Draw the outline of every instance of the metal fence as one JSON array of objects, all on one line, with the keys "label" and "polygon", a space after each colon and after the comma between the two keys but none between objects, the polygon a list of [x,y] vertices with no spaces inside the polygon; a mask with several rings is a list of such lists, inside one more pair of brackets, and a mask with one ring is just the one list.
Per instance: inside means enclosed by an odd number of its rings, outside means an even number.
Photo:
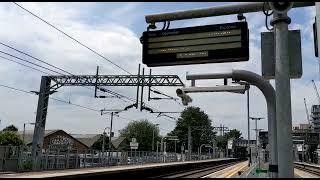
[{"label": "metal fence", "polygon": [[[173,162],[179,162],[187,160],[187,155],[183,154],[167,152],[161,152],[161,153],[146,151],[124,151],[102,152],[98,150],[86,150],[82,151],[74,150],[48,149],[43,151],[40,160],[40,170],[74,169],[78,168],[101,167],[124,165],[141,164],[150,163]],[[21,172],[28,171],[32,171],[32,162],[31,151],[30,147],[4,146],[0,146],[0,172],[8,171]],[[192,154],[192,160],[202,160],[206,159],[219,158],[218,153],[215,157],[211,154]]]}]

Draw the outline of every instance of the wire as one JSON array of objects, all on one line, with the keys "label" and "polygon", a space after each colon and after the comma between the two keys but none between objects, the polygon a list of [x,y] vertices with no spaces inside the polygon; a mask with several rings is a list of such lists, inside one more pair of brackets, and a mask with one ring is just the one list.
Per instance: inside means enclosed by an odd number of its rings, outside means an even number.
[{"label": "wire", "polygon": [[[87,109],[92,111],[101,112],[98,110],[94,109],[84,106],[72,103],[68,103],[68,102],[57,98],[49,97],[51,99],[61,102],[68,104],[69,104],[79,107]],[[30,94],[35,95],[35,94],[29,91],[24,90],[8,86],[1,84],[0,85],[2,87],[3,87],[13,90],[26,93]]]},{"label": "wire", "polygon": [[73,75],[73,74],[58,67],[48,63],[35,57],[30,55],[15,48],[3,43],[3,42],[0,41],[0,44],[16,51],[20,53],[30,57],[34,59],[50,66],[60,70],[61,71],[62,71],[68,74]]},{"label": "wire", "polygon": [[165,30],[166,26],[166,21],[162,22],[164,23],[163,26],[162,30]]},{"label": "wire", "polygon": [[8,53],[4,52],[0,50],[0,53],[2,53],[15,58],[29,63],[42,68],[53,72],[58,74],[63,75],[62,73],[56,71],[45,67],[34,63],[24,59],[18,57]]},{"label": "wire", "polygon": [[269,28],[268,23],[268,16],[270,16],[275,12],[271,11],[270,15],[268,12],[268,9],[266,12],[265,8],[265,4],[268,2],[264,2],[263,5],[263,12],[265,15],[266,16],[265,21],[265,25],[267,29],[267,30],[272,31],[273,31],[273,27],[272,29]]},{"label": "wire", "polygon": [[[48,63],[35,57],[24,52],[13,47],[6,44],[2,42],[0,42],[0,44],[16,51],[23,54],[28,56],[36,60],[46,64],[50,66],[58,69],[71,75],[75,75],[63,69]],[[112,91],[107,89],[103,89],[103,91],[102,89],[98,87],[101,91],[117,96],[118,98],[123,97],[128,99],[129,98],[125,96]],[[84,87],[84,88],[92,90],[95,90],[93,89],[88,87]],[[28,62],[30,61],[24,60],[22,61],[25,61],[29,63],[31,62]],[[121,100],[126,102],[128,102],[122,99]],[[22,59],[20,57],[20,60],[22,60]],[[14,62],[16,61],[10,60]],[[21,63],[15,62],[19,64]],[[35,68],[29,67],[33,69]],[[59,73],[62,75],[65,75],[63,74]],[[32,64],[33,64],[35,63],[31,63]],[[38,71],[40,71],[39,69]],[[42,70],[41,72],[43,72]],[[54,72],[56,72],[55,70]],[[46,74],[48,74],[47,72]]]},{"label": "wire", "polygon": [[[99,53],[95,51],[89,47],[85,45],[76,39],[69,35],[63,31],[59,29],[47,21],[40,17],[36,15],[22,6],[15,2],[12,2],[16,5],[22,9],[35,17],[39,19],[48,25],[55,29],[63,34],[76,42],[89,50],[100,57],[106,60],[117,67],[129,74],[132,75],[130,72],[118,65],[112,61],[105,57]],[[132,101],[136,101],[135,100],[127,98],[128,99]],[[170,26],[170,21],[169,24]],[[153,89],[155,89],[154,87]]]},{"label": "wire", "polygon": [[107,58],[102,55],[89,47],[85,45],[76,39],[69,35],[63,31],[59,29],[47,21],[36,15],[23,7],[17,3],[16,2],[12,2],[16,5],[22,9],[26,11],[32,15],[36,17],[47,24],[63,34],[76,42],[89,50],[102,58],[106,60],[112,64],[116,66],[126,72],[130,74],[130,72],[123,68]]},{"label": "wire", "polygon": [[170,21],[169,20],[166,28],[166,30],[168,30],[170,25]]},{"label": "wire", "polygon": [[[136,120],[131,119],[123,117],[122,117],[118,115],[117,117],[118,117],[122,119],[127,120],[132,122],[133,121],[138,121]],[[159,129],[165,130],[165,131],[169,132],[172,131],[164,128],[159,127]]]},{"label": "wire", "polygon": [[40,72],[44,73],[48,75],[52,75],[48,73],[40,70],[32,67],[18,62],[7,58],[2,56],[0,56],[0,58],[2,58],[6,60],[11,61],[23,66],[33,69]]},{"label": "wire", "polygon": [[[132,73],[131,73],[117,64],[107,58],[96,51],[85,45],[78,40],[69,35],[63,31],[59,29],[47,21],[33,13],[22,6],[15,2],[12,2],[16,5],[30,14],[39,19],[50,26],[63,34],[76,42],[89,50],[100,57],[106,60],[117,67],[129,74],[132,75]],[[169,28],[170,22],[169,20],[167,28]],[[155,87],[154,89],[156,89]]]}]

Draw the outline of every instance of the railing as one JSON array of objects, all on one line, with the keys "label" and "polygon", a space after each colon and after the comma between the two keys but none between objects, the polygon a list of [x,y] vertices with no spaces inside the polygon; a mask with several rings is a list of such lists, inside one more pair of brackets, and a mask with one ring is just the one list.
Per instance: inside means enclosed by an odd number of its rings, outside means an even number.
[{"label": "railing", "polygon": [[[122,165],[141,164],[152,163],[175,162],[187,161],[187,154],[174,153],[170,152],[161,153],[146,151],[124,151],[102,152],[98,150],[85,150],[81,151],[77,150],[49,149],[43,152],[40,161],[40,171],[46,170],[69,169],[97,167],[102,167]],[[32,164],[31,149],[26,147],[8,146],[0,146],[0,172],[8,171],[23,172],[32,170]],[[204,154],[200,155],[195,153],[191,157],[191,161],[220,158],[220,153],[213,154]]]}]

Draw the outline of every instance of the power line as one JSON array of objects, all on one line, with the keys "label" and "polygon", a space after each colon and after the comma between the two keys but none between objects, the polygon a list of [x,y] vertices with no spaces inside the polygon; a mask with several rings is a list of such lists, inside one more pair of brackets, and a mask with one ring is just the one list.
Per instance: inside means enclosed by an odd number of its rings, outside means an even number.
[{"label": "power line", "polygon": [[[122,118],[120,119],[124,119],[130,121],[138,121],[136,120],[131,119],[123,117],[122,117],[118,115],[117,117]],[[164,128],[159,127],[159,129],[165,130],[165,131],[169,132],[172,131]]]},{"label": "power line", "polygon": [[[106,60],[117,67],[129,74],[131,75],[133,74],[119,65],[115,63],[101,54],[86,45],[82,43],[78,40],[68,34],[55,26],[42,18],[28,10],[22,6],[15,2],[12,2],[16,5],[30,14],[35,17],[42,21],[53,28],[60,32],[66,36],[73,40],[79,44],[92,52],[105,60]],[[152,89],[156,89],[156,90],[158,89],[154,88]],[[172,98],[174,97],[169,96]],[[160,92],[159,89],[158,91]],[[164,94],[163,92],[162,94]]]},{"label": "power line", "polygon": [[[55,66],[42,60],[40,60],[40,59],[26,53],[13,47],[6,44],[2,42],[0,42],[0,44],[16,51],[23,54],[28,56],[36,60],[44,63],[50,66],[58,69],[71,75],[75,75],[61,68]],[[120,99],[126,102],[128,101],[126,101],[122,99],[119,97],[124,97],[125,98],[130,99],[129,97],[122,95],[113,91],[106,89],[104,89],[98,88],[102,91],[116,96]],[[32,63],[26,60],[19,58],[17,59],[19,59],[29,63],[33,64],[35,63]],[[17,57],[10,54],[8,53],[4,53],[6,54],[13,57],[17,58]],[[83,87],[91,90],[95,90],[94,89],[87,87]],[[63,74],[59,73],[62,75],[65,75]],[[19,62],[18,64],[20,64]],[[38,71],[40,71],[39,69]],[[54,72],[56,72],[55,70]],[[46,74],[48,74],[47,72]]]},{"label": "power line", "polygon": [[0,53],[6,54],[7,55],[13,57],[22,61],[25,61],[26,62],[42,68],[53,72],[58,74],[63,75],[62,73],[56,71],[45,67],[29,61],[18,57],[13,55],[9,53],[4,52],[0,50]]},{"label": "power line", "polygon": [[30,57],[36,60],[48,65],[49,66],[53,67],[60,70],[61,71],[62,71],[68,74],[73,75],[73,74],[58,67],[44,61],[37,58],[26,53],[15,48],[3,43],[4,42],[0,42],[0,44],[16,51],[20,53]]},{"label": "power line", "polygon": [[26,9],[17,3],[16,2],[12,2],[16,5],[22,9],[29,13],[35,17],[39,19],[48,25],[60,32],[63,33],[63,34],[76,42],[89,50],[102,58],[106,60],[112,64],[116,66],[126,72],[130,74],[131,74],[131,73],[115,63],[105,57],[99,53],[87,46],[82,43],[76,39],[69,35],[63,31],[59,29],[47,21],[40,17],[36,15],[30,11]]},{"label": "power line", "polygon": [[0,58],[13,62],[14,62],[20,65],[33,69],[40,72],[44,73],[48,75],[51,75],[49,73],[45,72],[33,67],[20,63],[11,59],[5,58],[7,57],[0,56]]},{"label": "power line", "polygon": [[[57,101],[72,105],[79,107],[84,108],[88,110],[99,112],[101,111],[99,110],[93,109],[88,107],[72,103],[70,103],[68,102],[57,98],[49,97],[49,98],[54,100]],[[26,93],[30,94],[35,95],[35,94],[29,91],[24,90],[8,86],[1,84],[0,85],[2,87],[3,87],[13,90]]]}]

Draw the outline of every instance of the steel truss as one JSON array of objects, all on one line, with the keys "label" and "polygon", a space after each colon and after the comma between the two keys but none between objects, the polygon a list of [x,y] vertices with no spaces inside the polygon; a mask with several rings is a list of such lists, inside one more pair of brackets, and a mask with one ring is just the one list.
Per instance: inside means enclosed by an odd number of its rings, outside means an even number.
[{"label": "steel truss", "polygon": [[41,154],[43,144],[44,132],[45,128],[49,96],[53,93],[59,88],[63,86],[95,86],[95,98],[97,89],[101,90],[105,92],[108,90],[97,86],[136,86],[137,88],[140,86],[184,86],[184,85],[180,78],[176,75],[111,75],[96,75],[81,75],[59,76],[42,76],[41,81],[40,90],[37,94],[39,95],[37,111],[36,120],[33,138],[32,147],[33,170],[38,170],[40,165],[39,158]]}]

